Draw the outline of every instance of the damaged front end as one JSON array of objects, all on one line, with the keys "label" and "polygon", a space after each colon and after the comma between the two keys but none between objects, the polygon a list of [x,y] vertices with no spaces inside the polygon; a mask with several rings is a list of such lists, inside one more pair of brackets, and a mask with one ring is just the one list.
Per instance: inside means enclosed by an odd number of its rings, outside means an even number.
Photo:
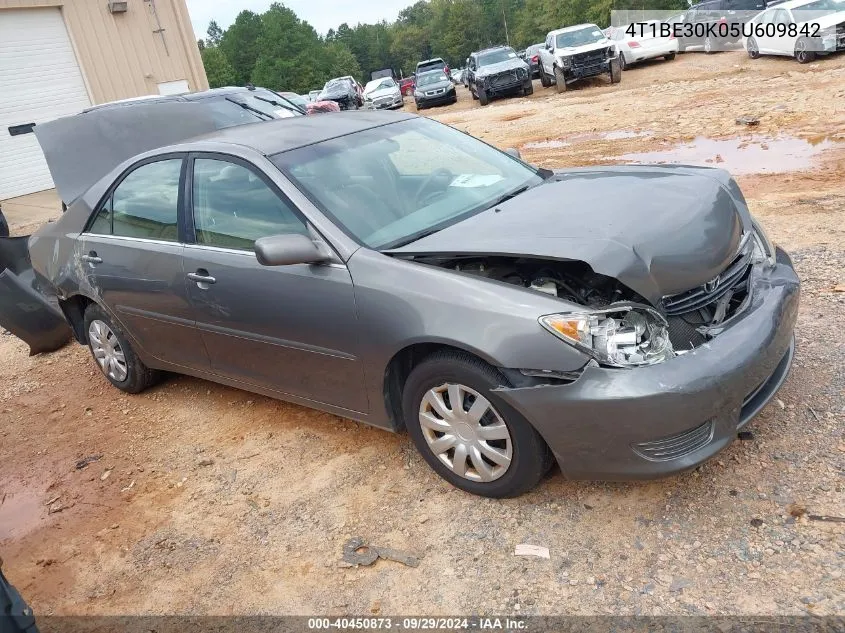
[{"label": "damaged front end", "polygon": [[61,347],[70,340],[71,330],[53,295],[47,293],[39,282],[32,267],[28,249],[28,236],[0,239],[0,322],[0,326],[30,345],[30,355],[52,351]]}]

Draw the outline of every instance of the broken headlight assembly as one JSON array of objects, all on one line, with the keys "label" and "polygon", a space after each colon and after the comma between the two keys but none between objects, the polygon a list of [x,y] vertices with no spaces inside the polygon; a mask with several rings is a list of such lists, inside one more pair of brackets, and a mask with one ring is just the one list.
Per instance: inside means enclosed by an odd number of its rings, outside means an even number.
[{"label": "broken headlight assembly", "polygon": [[754,263],[760,263],[764,262],[771,266],[775,264],[776,258],[774,245],[762,227],[756,220],[752,218],[752,229],[753,251],[752,256]]},{"label": "broken headlight assembly", "polygon": [[558,60],[562,69],[570,69],[572,65],[572,58],[568,56],[559,56]]},{"label": "broken headlight assembly", "polygon": [[542,326],[554,335],[596,359],[600,364],[613,367],[628,368],[657,364],[675,356],[668,332],[668,325],[664,317],[657,311],[646,306],[626,304],[593,311],[553,314],[540,317],[539,321]]}]

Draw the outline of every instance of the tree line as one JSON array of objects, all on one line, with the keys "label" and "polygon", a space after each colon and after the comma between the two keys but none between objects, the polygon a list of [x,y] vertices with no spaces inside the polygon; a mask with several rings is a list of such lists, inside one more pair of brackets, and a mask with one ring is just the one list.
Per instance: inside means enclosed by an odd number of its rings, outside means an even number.
[{"label": "tree line", "polygon": [[444,58],[451,67],[460,67],[472,51],[495,45],[508,43],[518,50],[543,41],[548,30],[583,22],[608,26],[612,9],[685,9],[686,0],[420,0],[400,12],[396,21],[351,25],[344,23],[322,35],[283,4],[274,2],[264,14],[243,10],[231,26],[223,31],[214,20],[208,26],[207,37],[198,41],[210,87],[251,84],[301,93],[320,88],[330,78],[348,74],[366,82],[372,71],[390,68],[399,76],[411,75],[418,61],[436,56]]}]

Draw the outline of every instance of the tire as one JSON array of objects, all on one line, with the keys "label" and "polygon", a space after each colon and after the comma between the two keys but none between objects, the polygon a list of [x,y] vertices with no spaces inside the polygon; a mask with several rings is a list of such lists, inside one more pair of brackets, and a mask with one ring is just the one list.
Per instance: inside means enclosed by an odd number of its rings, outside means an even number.
[{"label": "tire", "polygon": [[[403,392],[403,413],[408,432],[421,455],[436,473],[453,485],[469,493],[493,498],[514,497],[529,491],[537,485],[553,463],[551,452],[536,430],[517,412],[506,405],[492,389],[508,382],[496,369],[468,354],[457,352],[441,352],[433,355],[414,368],[406,381]],[[430,396],[435,393],[439,395],[438,401],[450,413],[455,410],[447,399],[450,393],[459,393],[462,400],[461,415],[454,427],[449,424],[450,418],[441,416],[429,403],[436,402]],[[489,406],[482,415],[480,423],[464,417],[480,396]],[[478,428],[502,428],[507,439],[480,439],[475,433]],[[431,444],[451,435],[438,429],[453,430],[451,436],[457,443],[439,453],[432,450]],[[455,453],[462,445],[467,454],[461,462],[455,461]],[[481,458],[482,454],[490,455],[487,449],[494,449],[497,461]],[[429,424],[424,427],[422,420],[425,409],[429,420],[433,420],[436,428]],[[459,462],[465,466],[464,475],[457,473]],[[465,441],[459,433],[465,434]]]},{"label": "tire", "polygon": [[671,61],[675,59],[676,55],[674,52],[664,56],[664,59],[667,61]]},{"label": "tire", "polygon": [[610,65],[610,69],[609,74],[611,83],[616,84],[620,82],[622,77],[622,70],[621,65],[618,59],[616,60],[611,60]]},{"label": "tire", "polygon": [[[127,393],[140,393],[160,380],[161,374],[157,370],[149,369],[137,356],[122,328],[98,304],[90,304],[84,315],[84,325],[90,351],[97,365],[112,385]],[[118,361],[120,354],[123,358],[122,367],[126,375],[117,370],[121,365],[119,361],[115,365],[107,364],[109,357]],[[98,349],[97,339],[106,344]],[[105,358],[102,355],[105,347]]]},{"label": "tire", "polygon": [[418,111],[424,109],[424,108],[419,102],[415,101],[415,105]]},{"label": "tire", "polygon": [[752,37],[747,40],[746,45],[747,54],[750,59],[758,59],[760,56],[759,48],[755,39]]},{"label": "tire", "polygon": [[481,106],[485,106],[489,104],[490,100],[487,94],[484,90],[482,90],[477,93],[478,95],[478,99]]},{"label": "tire", "polygon": [[796,60],[801,64],[812,63],[816,57],[816,52],[809,50],[809,41],[805,36],[797,41],[794,55]]},{"label": "tire", "polygon": [[705,54],[711,54],[714,52],[713,49],[713,42],[711,37],[707,36],[706,36],[704,40],[704,50]]},{"label": "tire", "polygon": [[473,100],[479,100],[479,98],[476,92],[470,87],[469,89],[471,93]]},{"label": "tire", "polygon": [[619,65],[621,70],[623,71],[627,70],[628,66],[623,53],[620,52],[618,59],[619,59]]},{"label": "tire", "polygon": [[541,85],[544,89],[550,87],[552,82],[550,78],[546,74],[541,64],[539,71]]},{"label": "tire", "polygon": [[556,90],[558,93],[562,93],[566,91],[567,87],[564,72],[558,67],[554,65],[554,70],[556,85]]},{"label": "tire", "polygon": [[529,80],[527,84],[523,87],[523,91],[522,92],[523,96],[528,96],[532,95],[534,91],[533,88],[533,83]]}]

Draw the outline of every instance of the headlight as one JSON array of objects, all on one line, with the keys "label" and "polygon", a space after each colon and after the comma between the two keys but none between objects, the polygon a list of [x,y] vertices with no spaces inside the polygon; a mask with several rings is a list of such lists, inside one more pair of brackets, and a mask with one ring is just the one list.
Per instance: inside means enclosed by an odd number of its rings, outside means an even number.
[{"label": "headlight", "polygon": [[752,225],[753,229],[752,238],[754,243],[753,256],[754,263],[765,262],[773,266],[776,260],[774,243],[769,238],[760,224],[752,217]]},{"label": "headlight", "polygon": [[569,57],[560,57],[559,60],[560,63],[562,68],[567,69],[571,67],[571,58]]},{"label": "headlight", "polygon": [[668,325],[664,317],[654,309],[639,305],[620,305],[596,311],[547,315],[539,318],[540,324],[554,335],[590,355],[604,365],[625,368],[657,364],[675,356],[668,333]]}]

